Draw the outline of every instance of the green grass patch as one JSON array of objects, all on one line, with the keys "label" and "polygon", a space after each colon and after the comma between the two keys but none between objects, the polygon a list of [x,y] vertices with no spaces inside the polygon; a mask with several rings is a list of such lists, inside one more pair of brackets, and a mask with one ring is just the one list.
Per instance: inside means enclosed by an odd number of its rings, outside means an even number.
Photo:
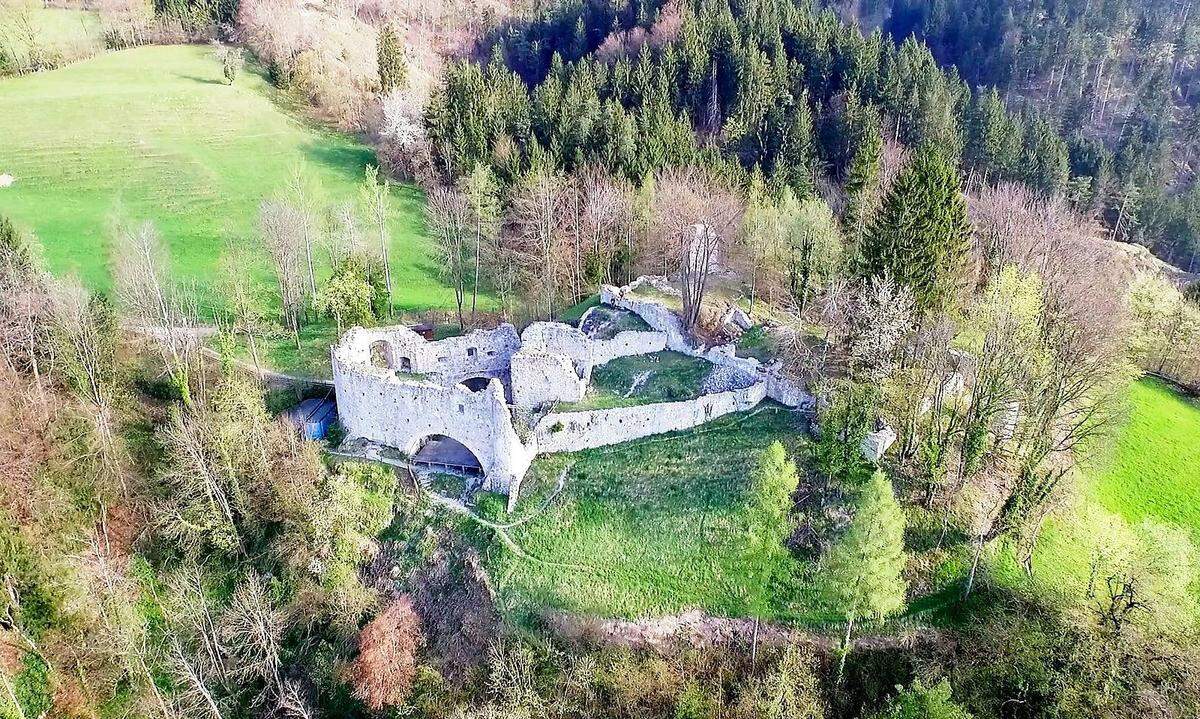
[{"label": "green grass patch", "polygon": [[590,309],[600,305],[600,297],[598,293],[591,295],[574,305],[568,308],[562,312],[558,319],[559,321],[576,327],[583,315]]},{"label": "green grass patch", "polygon": [[671,351],[618,358],[594,369],[587,394],[580,402],[565,404],[558,408],[563,411],[578,411],[693,399],[700,396],[703,382],[714,366],[706,360]]},{"label": "green grass patch", "polygon": [[758,325],[746,331],[736,342],[736,356],[743,358],[752,358],[764,363],[768,363],[774,360],[778,353],[777,343],[764,326]]},{"label": "green grass patch", "polygon": [[[1085,466],[1079,495],[1069,508],[1048,518],[1033,558],[1033,578],[1029,577],[1017,563],[1011,545],[992,546],[984,560],[985,580],[1003,588],[1028,593],[1053,604],[1066,605],[1084,603],[1091,572],[1091,563],[1096,551],[1107,557],[1121,556],[1133,550],[1138,541],[1137,527],[1147,518],[1189,529],[1195,544],[1200,545],[1200,407],[1158,379],[1146,378],[1134,383],[1128,391],[1128,415],[1110,438],[1093,446],[1093,460]],[[953,561],[964,574],[969,560],[965,544]]]},{"label": "green grass patch", "polygon": [[601,616],[637,618],[697,609],[719,616],[755,616],[778,619],[822,621],[828,619],[821,609],[811,568],[793,559],[782,544],[757,541],[757,526],[746,501],[752,469],[763,449],[778,438],[794,456],[803,446],[795,415],[772,403],[749,413],[727,416],[697,429],[599,449],[539,459],[526,480],[527,494],[518,505],[516,516],[535,509],[564,466],[569,469],[564,490],[543,513],[509,531],[513,539],[537,561],[523,558],[498,545],[489,549],[487,561],[504,609],[520,616],[551,608]]},{"label": "green grass patch", "polygon": [[27,67],[32,55],[38,55],[54,66],[104,50],[102,24],[98,13],[87,10],[45,7],[43,3],[24,0],[8,0],[0,3],[0,53],[11,58],[17,67]]},{"label": "green grass patch", "polygon": [[[231,87],[223,84],[220,64],[209,45],[145,47],[105,54],[55,71],[0,80],[0,172],[14,175],[15,185],[0,190],[0,211],[38,236],[50,269],[59,274],[75,273],[92,289],[110,289],[109,256],[112,220],[153,221],[171,248],[174,276],[182,282],[195,281],[211,308],[220,255],[225,245],[254,243],[259,203],[285,186],[296,166],[319,190],[321,204],[356,202],[366,167],[376,161],[372,150],[353,137],[323,129],[297,119],[287,109],[288,103],[257,70],[244,72]],[[423,193],[411,186],[396,186],[391,196],[390,249],[396,308],[414,310],[453,307],[453,292],[439,280],[437,263],[423,227]],[[266,258],[249,268],[273,292]]]},{"label": "green grass patch", "polygon": [[636,287],[632,291],[632,295],[642,300],[652,301],[657,302],[675,311],[682,311],[682,297],[673,293],[668,293],[661,290],[648,282],[644,282]]},{"label": "green grass patch", "polygon": [[1105,509],[1133,523],[1152,517],[1189,528],[1200,543],[1200,405],[1186,398],[1160,379],[1146,378],[1133,385],[1129,394],[1130,414],[1114,443],[1112,457],[1093,472],[1092,499]]}]

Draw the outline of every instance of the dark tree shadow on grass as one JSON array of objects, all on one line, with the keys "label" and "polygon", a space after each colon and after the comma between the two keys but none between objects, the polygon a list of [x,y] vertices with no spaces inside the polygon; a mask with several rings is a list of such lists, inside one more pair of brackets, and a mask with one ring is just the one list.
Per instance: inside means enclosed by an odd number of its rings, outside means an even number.
[{"label": "dark tree shadow on grass", "polygon": [[183,73],[176,73],[176,76],[181,79],[191,81],[202,84],[217,85],[225,85],[224,80]]},{"label": "dark tree shadow on grass", "polygon": [[364,181],[366,166],[375,164],[377,160],[374,151],[367,146],[355,143],[350,136],[338,138],[339,142],[313,142],[303,145],[302,151],[308,160],[334,171],[353,184],[358,184]]}]

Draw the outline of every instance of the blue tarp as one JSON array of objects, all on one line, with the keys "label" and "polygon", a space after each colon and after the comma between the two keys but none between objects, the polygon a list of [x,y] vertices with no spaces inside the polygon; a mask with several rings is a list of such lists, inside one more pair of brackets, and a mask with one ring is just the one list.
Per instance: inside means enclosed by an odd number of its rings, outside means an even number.
[{"label": "blue tarp", "polygon": [[314,440],[324,439],[330,427],[337,419],[336,405],[331,399],[306,399],[290,409],[287,414],[289,421],[309,439]]}]

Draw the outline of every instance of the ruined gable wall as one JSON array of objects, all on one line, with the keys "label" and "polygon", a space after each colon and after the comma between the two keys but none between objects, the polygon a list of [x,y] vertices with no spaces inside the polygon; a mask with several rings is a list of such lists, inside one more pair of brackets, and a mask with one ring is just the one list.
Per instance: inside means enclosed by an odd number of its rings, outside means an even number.
[{"label": "ruined gable wall", "polygon": [[584,396],[590,379],[590,371],[587,377],[580,377],[570,358],[561,354],[548,354],[543,352],[521,351],[511,357],[511,378],[513,403],[519,407],[530,408],[552,401],[578,401]]},{"label": "ruined gable wall", "polygon": [[653,435],[692,428],[729,413],[747,410],[758,404],[765,396],[765,384],[759,383],[747,388],[708,395],[692,400],[577,412],[550,413],[540,420],[535,429],[538,451],[547,453],[575,451],[625,442]]},{"label": "ruined gable wall", "polygon": [[590,339],[578,329],[562,323],[541,321],[530,324],[521,335],[522,350],[533,352],[562,355],[579,364],[588,366],[592,365],[592,348]]}]

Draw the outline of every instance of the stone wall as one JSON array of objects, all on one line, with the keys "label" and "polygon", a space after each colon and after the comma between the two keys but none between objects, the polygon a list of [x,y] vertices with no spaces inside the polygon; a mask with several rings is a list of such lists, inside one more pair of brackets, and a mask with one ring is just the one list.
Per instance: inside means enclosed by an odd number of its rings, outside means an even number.
[{"label": "stone wall", "polygon": [[587,336],[577,328],[561,323],[544,321],[531,323],[521,334],[521,346],[524,351],[529,351],[563,355],[580,364],[591,365],[591,342]]},{"label": "stone wall", "polygon": [[[574,412],[554,412],[543,417],[534,429],[538,451],[544,453],[567,452],[615,444],[654,435],[693,428],[729,413],[747,410],[758,404],[765,397],[765,384],[759,383],[744,389],[707,395],[693,400]],[[715,461],[715,458],[697,458],[697,461]]]},{"label": "stone wall", "polygon": [[[449,385],[399,376],[392,370],[362,363],[362,357],[369,357],[370,344],[397,331],[393,328],[387,331],[351,331],[333,351],[332,360],[339,418],[348,438],[362,438],[413,454],[430,435],[441,434],[459,441],[475,454],[486,476],[485,489],[507,493],[519,483],[537,450],[526,447],[516,434],[501,382],[494,378],[484,391],[472,392],[459,385]],[[461,345],[495,350],[496,356],[504,349],[504,334],[491,337],[502,342]],[[427,361],[433,356],[414,353],[412,357]],[[402,351],[417,346],[400,344]],[[456,363],[456,367],[462,368],[467,363]],[[402,340],[410,339],[400,333]]]},{"label": "stone wall", "polygon": [[638,298],[633,291],[643,284],[649,283],[653,284],[653,278],[639,278],[627,286],[619,288],[607,285],[601,287],[601,303],[628,310],[636,314],[654,329],[665,334],[667,347],[672,350],[692,354],[695,350],[684,328],[682,321],[674,312],[659,302]]},{"label": "stone wall", "polygon": [[551,401],[575,402],[583,398],[590,380],[590,370],[585,377],[580,377],[574,363],[565,355],[522,350],[512,356],[510,368],[513,404],[525,408],[533,408]]},{"label": "stone wall", "polygon": [[386,360],[387,366],[394,370],[425,375],[447,382],[455,382],[467,377],[483,375],[500,375],[507,371],[512,354],[520,349],[521,344],[515,328],[509,324],[504,324],[493,330],[475,330],[466,335],[432,342],[403,326],[367,329],[356,327],[347,332],[339,346],[344,352],[343,360],[349,364],[372,365],[373,354]]},{"label": "stone wall", "polygon": [[749,375],[757,377],[766,385],[767,396],[789,407],[809,409],[814,406],[814,399],[799,382],[783,375],[777,367],[766,367],[754,358],[741,358],[736,356],[736,343],[730,343],[709,348],[694,346],[684,330],[682,320],[671,310],[659,302],[637,298],[632,291],[646,283],[657,285],[662,282],[662,278],[642,277],[622,288],[605,285],[601,287],[601,303],[632,311],[665,336],[667,349],[706,359],[716,365],[733,367]]},{"label": "stone wall", "polygon": [[621,357],[648,354],[665,350],[667,346],[667,334],[656,331],[634,331],[630,330],[621,332],[609,339],[603,340],[591,339],[592,360],[593,366],[598,366]]}]

